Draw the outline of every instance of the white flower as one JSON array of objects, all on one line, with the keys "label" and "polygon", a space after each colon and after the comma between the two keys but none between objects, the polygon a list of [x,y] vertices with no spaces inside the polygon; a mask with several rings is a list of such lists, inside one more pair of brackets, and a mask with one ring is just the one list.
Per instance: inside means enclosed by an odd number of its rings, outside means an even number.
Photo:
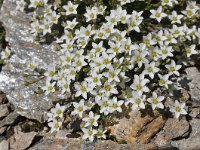
[{"label": "white flower", "polygon": [[145,106],[144,101],[146,97],[145,95],[141,95],[135,94],[137,95],[134,95],[133,99],[131,103],[132,103],[132,108],[131,106],[132,110],[139,109],[145,109]]},{"label": "white flower", "polygon": [[135,20],[135,18],[131,17],[130,16],[130,20],[129,18],[127,22],[128,26],[128,30],[130,31],[134,30],[138,32],[140,32],[140,30],[139,26],[142,22],[142,20]]},{"label": "white flower", "polygon": [[75,33],[77,36],[77,37],[82,38],[86,40],[90,38],[94,33],[93,29],[92,31],[92,26],[89,24],[86,28],[82,26],[81,26],[80,30],[76,30]]},{"label": "white flower", "polygon": [[73,14],[77,14],[76,8],[77,10],[78,5],[74,5],[70,0],[67,5],[63,6],[64,10],[65,8],[66,14],[67,16]]},{"label": "white flower", "polygon": [[109,22],[108,22],[104,24],[103,24],[101,28],[102,30],[103,28],[103,33],[106,38],[108,38],[111,34],[115,33],[114,25]]},{"label": "white flower", "polygon": [[120,81],[119,77],[118,77],[121,70],[120,69],[116,69],[112,67],[114,66],[110,66],[109,69],[109,71],[105,72],[103,75],[108,78],[108,82],[113,82],[111,81],[119,82],[120,82]]},{"label": "white flower", "polygon": [[179,27],[175,25],[174,24],[172,29],[170,29],[171,35],[172,33],[175,38],[176,38],[180,36],[184,36],[185,35],[183,26]]},{"label": "white flower", "polygon": [[159,82],[160,87],[161,86],[163,86],[168,89],[168,85],[172,84],[171,80],[170,82],[169,79],[169,74],[167,74],[163,76],[159,74],[158,75],[160,79]]},{"label": "white flower", "polygon": [[173,52],[172,46],[168,46],[162,45],[164,46],[160,47],[161,55],[161,57],[163,60],[167,58],[168,57],[173,57],[172,51]]},{"label": "white flower", "polygon": [[185,104],[186,103],[179,103],[176,99],[175,104],[170,110],[171,112],[175,113],[175,117],[178,118],[179,118],[179,117],[181,114],[186,115],[187,113],[185,109],[184,110]]},{"label": "white flower", "polygon": [[119,21],[124,24],[126,24],[126,22],[130,17],[132,15],[127,14],[127,12],[124,8],[123,10],[121,6],[119,6],[116,11],[118,13],[119,17]]},{"label": "white flower", "polygon": [[55,119],[54,114],[50,112],[51,113],[47,113],[48,118],[47,122],[53,121]]},{"label": "white flower", "polygon": [[53,113],[54,117],[58,117],[62,119],[63,118],[63,114],[66,108],[66,106],[61,106],[59,105],[61,104],[57,103],[55,108],[52,108],[51,111]]},{"label": "white flower", "polygon": [[53,24],[57,24],[58,22],[59,17],[60,19],[60,15],[57,14],[56,11],[53,11],[51,14],[51,15],[46,16],[46,20],[47,19]]},{"label": "white flower", "polygon": [[97,74],[97,72],[96,71],[92,71],[91,74],[91,76],[86,78],[85,81],[87,81],[89,85],[93,88],[97,86],[101,86],[103,84],[101,82],[102,74]]},{"label": "white flower", "polygon": [[171,21],[172,24],[179,23],[177,24],[181,24],[181,20],[183,17],[183,15],[178,15],[176,11],[172,11],[172,14],[168,16]]},{"label": "white flower", "polygon": [[41,26],[42,32],[43,30],[43,35],[46,35],[47,33],[51,33],[51,30],[52,24],[49,20],[45,19],[43,24]]},{"label": "white flower", "polygon": [[144,69],[143,74],[148,75],[149,75],[152,80],[154,78],[154,74],[158,72],[159,70],[160,69],[155,66],[156,64],[153,60],[150,64],[146,63],[145,66],[145,71]]},{"label": "white flower", "polygon": [[164,99],[164,96],[159,96],[159,98],[155,92],[153,92],[152,97],[153,98],[149,98],[146,100],[150,103],[151,103],[152,108],[154,111],[155,108],[159,108],[163,109],[164,107],[164,106],[161,101],[165,100]]},{"label": "white flower", "polygon": [[156,47],[151,46],[149,49],[151,58],[155,61],[159,61],[157,60],[162,57],[160,49],[156,46]]},{"label": "white flower", "polygon": [[76,26],[78,23],[76,20],[76,18],[75,18],[71,21],[67,21],[65,27],[65,29],[69,29],[73,30]]},{"label": "white flower", "polygon": [[97,10],[98,8],[97,13],[103,15],[105,11],[105,9],[108,7],[106,6],[101,5],[99,6],[98,6]]},{"label": "white flower", "polygon": [[128,24],[128,29],[129,31],[134,30],[138,32],[140,32],[139,24],[140,25],[142,23],[143,17],[141,17],[141,16],[143,12],[144,11],[139,12],[133,11],[131,16],[130,17],[126,19],[126,23]]},{"label": "white flower", "polygon": [[194,44],[190,46],[186,46],[185,49],[187,56],[188,57],[189,57],[194,54],[195,54],[199,53],[195,50],[196,46],[195,44]]},{"label": "white flower", "polygon": [[38,20],[37,20],[31,23],[31,33],[34,33],[32,34],[37,35],[39,33],[40,33],[41,28],[42,30],[42,25],[40,24]]},{"label": "white flower", "polygon": [[164,35],[163,30],[160,30],[159,32],[155,34],[155,38],[157,42],[159,45],[164,45],[162,44],[166,41],[164,40],[167,40],[167,37]]},{"label": "white flower", "polygon": [[144,63],[148,63],[148,61],[146,57],[148,54],[148,52],[147,51],[143,51],[135,50],[134,52],[134,56],[132,57],[132,61],[137,64],[140,69]]},{"label": "white flower", "polygon": [[135,46],[133,45],[131,40],[130,37],[128,38],[124,41],[121,42],[121,47],[120,48],[121,50],[119,51],[124,52],[128,54],[131,55],[133,50],[135,49]]},{"label": "white flower", "polygon": [[106,135],[104,134],[108,131],[106,130],[103,131],[101,128],[99,128],[97,133],[97,137],[100,139],[106,139]]},{"label": "white flower", "polygon": [[53,65],[48,66],[48,70],[44,73],[45,76],[51,79],[54,78],[55,78],[56,74],[56,67],[53,63]]},{"label": "white flower", "polygon": [[103,86],[99,91],[100,93],[104,93],[104,95],[109,96],[112,94],[118,94],[117,88],[116,87],[116,83],[115,82],[111,82],[111,83],[107,81],[106,81]]},{"label": "white flower", "polygon": [[85,111],[87,110],[87,106],[85,105],[85,101],[82,99],[81,101],[77,103],[78,102],[73,102],[74,109],[71,113],[71,115],[77,115],[78,114],[81,119],[84,112]]},{"label": "white flower", "polygon": [[162,6],[161,6],[156,10],[150,10],[151,14],[152,13],[150,17],[151,18],[156,19],[159,23],[162,19],[163,18],[167,16],[168,15],[162,12]]},{"label": "white flower", "polygon": [[173,60],[170,61],[172,62],[168,65],[165,65],[165,66],[169,71],[169,75],[170,75],[174,74],[178,76],[181,74],[177,71],[183,66],[181,65],[176,65],[175,61]]},{"label": "white flower", "polygon": [[86,58],[82,57],[80,58],[75,58],[73,62],[73,66],[76,67],[77,71],[80,71],[82,67],[87,65],[87,64],[84,59]]},{"label": "white flower", "polygon": [[119,0],[121,5],[124,5],[131,2],[134,2],[136,0]]},{"label": "white flower", "polygon": [[53,121],[48,123],[48,126],[51,127],[51,132],[50,130],[51,133],[55,131],[59,131],[62,126],[62,122],[54,119]]},{"label": "white flower", "polygon": [[151,34],[153,33],[149,33],[148,35],[143,37],[143,42],[146,46],[147,47],[153,46],[153,45],[157,44],[157,42],[154,37],[153,39],[154,36]]},{"label": "white flower", "polygon": [[48,4],[50,5],[45,5],[44,8],[44,14],[45,12],[44,16],[50,15],[51,14],[53,10],[52,9],[52,5]]},{"label": "white flower", "polygon": [[162,3],[160,3],[164,6],[167,5],[171,7],[173,6],[173,1],[175,0],[162,0]]},{"label": "white flower", "polygon": [[89,113],[89,116],[85,118],[81,119],[86,122],[84,126],[85,127],[92,126],[96,126],[97,128],[98,124],[97,122],[100,117],[100,115],[94,115],[94,114],[91,110]]},{"label": "white flower", "polygon": [[186,10],[183,10],[182,12],[187,18],[191,18],[195,16],[195,15],[199,9],[199,8],[195,1],[188,1],[187,4]]},{"label": "white flower", "polygon": [[121,107],[124,102],[123,100],[117,101],[117,97],[113,97],[111,101],[110,102],[110,113],[113,113],[115,111],[122,112],[122,108]]},{"label": "white flower", "polygon": [[19,11],[23,12],[26,4],[27,3],[23,0],[17,0],[16,3],[17,5],[16,10],[21,10]]},{"label": "white flower", "polygon": [[110,104],[109,106],[110,102],[109,103],[110,99],[108,97],[104,96],[105,97],[101,97],[101,99],[97,100],[96,101],[101,108],[100,109],[100,113],[104,113],[104,115],[108,115],[110,112]]},{"label": "white flower", "polygon": [[29,8],[35,8],[42,4],[40,0],[30,0],[30,3]]},{"label": "white flower", "polygon": [[89,141],[94,141],[94,137],[97,133],[97,130],[96,130],[91,127],[92,128],[86,129],[88,128],[82,128],[83,134],[84,132],[83,139],[89,139]]},{"label": "white flower", "polygon": [[49,78],[47,78],[46,83],[46,85],[42,87],[42,90],[45,91],[45,95],[47,95],[52,92],[55,92],[55,86],[56,82],[51,82]]},{"label": "white flower", "polygon": [[87,7],[86,8],[86,13],[84,15],[86,18],[86,22],[90,22],[88,21],[93,20],[97,18],[97,7],[91,7],[93,8]]},{"label": "white flower", "polygon": [[109,23],[113,25],[117,25],[117,24],[119,21],[119,13],[118,13],[115,11],[111,11],[111,12],[110,16],[106,16],[105,18],[107,21]]},{"label": "white flower", "polygon": [[120,49],[121,45],[121,43],[120,42],[116,43],[109,41],[109,43],[108,43],[110,47],[107,51],[107,53],[112,54],[116,55],[115,56],[119,53],[121,53]]},{"label": "white flower", "polygon": [[144,78],[144,75],[139,75],[141,76],[135,75],[134,76],[134,81],[132,85],[130,86],[133,90],[137,91],[138,95],[142,95],[144,91],[145,92],[148,92],[149,90],[149,88],[145,85],[150,82],[149,81],[149,80]]},{"label": "white flower", "polygon": [[83,98],[87,99],[87,93],[91,91],[92,89],[88,83],[89,82],[84,81],[81,83],[76,83],[74,86],[76,90],[76,92],[75,97],[79,97],[81,94],[83,97]]},{"label": "white flower", "polygon": [[165,40],[165,45],[169,45],[170,43],[175,44],[177,43],[177,39],[170,33],[172,32],[168,32],[171,30],[166,29],[165,28],[164,33],[167,38],[166,42]]},{"label": "white flower", "polygon": [[114,55],[112,54],[107,54],[106,52],[102,52],[102,55],[98,61],[100,64],[100,69],[103,70],[105,68],[109,68],[111,65],[111,60],[113,59]]},{"label": "white flower", "polygon": [[4,52],[3,50],[0,54],[1,54],[1,59],[7,59],[11,56],[11,52],[9,48],[7,47],[6,47]]},{"label": "white flower", "polygon": [[194,40],[198,37],[198,33],[196,27],[197,29],[196,25],[193,25],[192,28],[188,28],[185,24],[184,26],[186,29],[185,28],[186,38],[191,41],[193,39]]}]

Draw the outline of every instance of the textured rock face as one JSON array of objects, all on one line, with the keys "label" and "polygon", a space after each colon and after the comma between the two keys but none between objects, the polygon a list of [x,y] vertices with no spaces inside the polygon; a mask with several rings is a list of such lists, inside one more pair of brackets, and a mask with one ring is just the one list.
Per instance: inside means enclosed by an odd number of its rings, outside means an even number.
[{"label": "textured rock face", "polygon": [[16,150],[23,150],[29,147],[33,140],[36,134],[37,133],[33,132],[24,133],[20,131],[20,127],[16,126],[15,128],[15,132],[14,136],[11,136],[9,140],[10,146],[11,149]]},{"label": "textured rock face", "polygon": [[195,103],[199,105],[200,103],[200,73],[198,69],[199,68],[193,67],[188,68],[186,69],[187,77],[187,78],[192,81],[188,84],[190,91],[191,98],[194,102]]},{"label": "textured rock face", "polygon": [[176,147],[177,147],[181,150],[196,150],[200,149],[200,129],[199,127],[200,123],[200,119],[197,119],[193,118],[190,122],[191,128],[191,132],[189,137],[178,141],[173,141],[172,144],[173,145]]},{"label": "textured rock face", "polygon": [[44,121],[43,115],[46,110],[50,108],[51,104],[51,98],[52,97],[48,98],[42,95],[35,94],[34,90],[35,91],[39,85],[40,86],[44,84],[43,80],[34,84],[32,84],[28,87],[23,84],[25,80],[23,76],[23,72],[25,71],[27,64],[28,64],[34,61],[38,62],[41,68],[46,68],[48,64],[51,64],[56,56],[52,49],[52,45],[41,45],[35,42],[34,41],[34,36],[29,32],[30,26],[30,16],[17,11],[15,11],[16,3],[15,5],[15,0],[5,0],[2,6],[0,13],[0,19],[6,31],[6,39],[9,44],[11,50],[13,54],[10,60],[11,61],[11,65],[3,67],[2,71],[0,74],[0,90],[6,93],[9,100],[16,108],[17,112],[23,116],[41,121]]},{"label": "textured rock face", "polygon": [[[71,138],[67,138],[66,136],[62,136],[65,134],[63,132],[61,137],[59,134],[59,133],[55,136],[49,136],[28,150],[112,150],[110,149],[117,150],[146,150],[155,149],[155,148],[152,144],[146,145],[136,143],[130,144],[119,144],[115,142],[109,140],[105,141],[89,142],[84,141],[78,138],[77,139]],[[61,130],[60,132],[62,132]]]},{"label": "textured rock face", "polygon": [[153,116],[148,115],[142,116],[141,112],[136,110],[129,113],[129,117],[127,118],[125,117],[119,120],[119,123],[115,125],[110,127],[111,134],[116,136],[116,138],[120,140],[124,140],[128,142],[128,143],[132,143],[136,142],[136,141],[140,143],[145,144],[149,143],[150,139],[162,128],[165,123],[165,119],[157,112],[154,113]]}]

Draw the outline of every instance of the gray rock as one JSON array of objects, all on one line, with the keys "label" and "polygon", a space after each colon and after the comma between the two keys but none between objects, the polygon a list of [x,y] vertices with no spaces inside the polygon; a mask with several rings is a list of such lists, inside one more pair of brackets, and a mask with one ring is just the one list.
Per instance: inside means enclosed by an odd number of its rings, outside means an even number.
[{"label": "gray rock", "polygon": [[6,104],[2,105],[0,105],[0,118],[7,116],[9,113],[9,112],[8,108]]},{"label": "gray rock", "polygon": [[191,68],[188,68],[184,71],[186,71],[188,80],[190,81],[188,85],[189,87],[191,98],[193,102],[193,105],[200,105],[200,73],[198,69],[199,68],[193,67],[189,67]]},{"label": "gray rock", "polygon": [[76,138],[72,138],[53,136],[47,136],[41,141],[29,149],[30,150],[112,150],[110,149],[117,150],[145,150],[154,148],[156,148],[151,145],[152,144],[146,145],[136,143],[130,144],[119,144],[115,142],[108,140],[99,141],[93,142],[86,141]]},{"label": "gray rock", "polygon": [[4,133],[6,131],[7,127],[1,127],[0,130],[0,135]]},{"label": "gray rock", "polygon": [[13,113],[10,113],[7,117],[0,121],[0,128],[6,125],[10,125],[13,124],[19,115],[19,114],[15,112],[11,112]]},{"label": "gray rock", "polygon": [[164,137],[166,140],[170,140],[173,139],[187,136],[189,133],[188,134],[189,127],[189,123],[186,119],[185,117],[181,117],[180,119],[173,118],[169,118],[166,123],[164,127]]},{"label": "gray rock", "polygon": [[0,92],[0,104],[4,104],[7,103],[7,99],[5,94]]},{"label": "gray rock", "polygon": [[200,106],[192,108],[189,108],[189,111],[190,109],[189,115],[194,118],[198,116],[200,113]]},{"label": "gray rock", "polygon": [[[34,41],[34,36],[30,32],[31,27],[30,26],[30,21],[31,15],[19,12],[15,10],[16,6],[16,1],[10,0],[5,0],[2,6],[0,13],[0,19],[6,31],[6,39],[10,46],[11,51],[13,54],[10,59],[11,65],[7,65],[3,67],[2,71],[0,74],[0,90],[6,93],[8,100],[15,106],[16,110],[19,114],[28,118],[35,119],[41,122],[45,121],[44,115],[46,111],[52,106],[52,99],[55,100],[55,96],[47,97],[42,94],[36,94],[35,92],[37,88],[45,85],[45,79],[41,80],[40,81],[30,85],[31,86],[26,86],[24,83],[26,79],[24,78],[23,73],[26,69],[28,64],[34,61],[38,62],[40,67],[45,69],[50,64],[57,58],[57,54],[53,50],[54,44],[48,45],[42,45]],[[36,80],[39,79],[35,77],[30,80]]]},{"label": "gray rock", "polygon": [[0,137],[0,150],[8,150],[9,148],[8,142],[6,141],[4,137]]},{"label": "gray rock", "polygon": [[173,146],[178,148],[182,150],[196,150],[200,149],[200,130],[199,126],[200,122],[200,119],[197,119],[193,118],[190,122],[191,128],[191,132],[188,138],[175,141],[171,142],[171,143]]},{"label": "gray rock", "polygon": [[10,146],[10,148],[14,150],[24,150],[29,147],[37,133],[35,132],[31,132],[25,133],[21,132],[21,128],[18,126],[15,127],[15,132],[13,136],[12,137],[11,136],[9,140]]}]

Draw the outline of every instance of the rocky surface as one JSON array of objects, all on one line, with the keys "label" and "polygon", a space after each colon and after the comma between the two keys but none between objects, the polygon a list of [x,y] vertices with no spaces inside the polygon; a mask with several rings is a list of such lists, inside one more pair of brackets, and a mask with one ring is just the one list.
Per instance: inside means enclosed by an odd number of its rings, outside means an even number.
[{"label": "rocky surface", "polygon": [[0,149],[3,150],[8,150],[9,149],[9,145],[7,140],[3,137],[0,137]]},{"label": "rocky surface", "polygon": [[[28,64],[32,62],[38,62],[41,68],[46,68],[48,64],[52,63],[52,62],[56,57],[56,53],[53,53],[52,49],[53,45],[41,45],[34,41],[34,36],[30,32],[30,16],[15,10],[16,5],[14,0],[5,0],[1,8],[0,15],[0,19],[6,31],[6,39],[13,54],[10,60],[12,65],[4,66],[0,75],[0,90],[6,93],[9,100],[16,107],[16,111],[20,114],[24,116],[29,118],[36,119],[42,122],[42,121],[46,120],[43,115],[45,111],[51,107],[51,101],[49,100],[53,100],[56,98],[53,96],[48,98],[44,95],[36,94],[35,92],[39,86],[43,86],[45,81],[44,79],[39,82],[25,86],[25,80],[28,80],[23,77],[23,73],[26,69]],[[31,80],[36,80],[37,78],[32,77]]]},{"label": "rocky surface", "polygon": [[155,148],[153,145],[149,144],[150,145],[145,145],[137,143],[129,144],[119,144],[115,142],[109,140],[105,141],[87,142],[77,138],[68,138],[66,137],[67,133],[63,131],[59,131],[62,132],[61,134],[58,132],[56,136],[50,136],[46,138],[45,138],[40,142],[30,149],[31,150],[51,150],[53,149],[58,150],[56,149],[63,150],[112,150],[110,149],[117,150],[137,150],[141,149],[141,150],[145,149],[149,149]]},{"label": "rocky surface", "polygon": [[[178,119],[172,118],[171,115],[162,113],[157,111],[153,112],[149,111],[133,111],[128,113],[127,115],[116,118],[116,123],[108,128],[114,138],[110,140],[87,142],[80,139],[80,134],[75,132],[81,130],[71,118],[66,118],[69,130],[61,131],[56,134],[50,134],[46,123],[39,123],[45,121],[46,117],[42,115],[51,107],[51,102],[47,99],[55,99],[54,95],[48,98],[34,92],[37,88],[38,85],[43,85],[43,80],[28,87],[23,84],[25,80],[21,73],[24,69],[27,63],[34,61],[38,61],[41,67],[46,67],[48,63],[57,56],[48,49],[52,49],[53,45],[41,45],[34,41],[34,37],[29,33],[30,25],[29,21],[30,19],[29,15],[14,11],[15,6],[15,2],[11,0],[5,0],[0,12],[0,18],[6,30],[6,38],[13,54],[11,58],[12,65],[4,66],[2,71],[0,74],[0,90],[4,92],[0,92],[0,150],[53,150],[67,150],[65,149],[74,150],[111,150],[146,150],[167,149],[171,150],[175,149],[186,150],[196,150],[200,149],[200,76],[199,64],[194,63],[192,67],[189,67],[185,69],[186,74],[184,83],[186,83],[185,90],[181,91],[181,95],[183,95],[187,101],[189,114],[185,117]],[[170,105],[174,101],[169,96],[166,105]]]},{"label": "rocky surface", "polygon": [[[165,122],[165,120],[162,116],[162,115],[157,112],[154,112],[151,117],[151,115],[143,114],[139,111],[135,110],[137,111],[132,111],[130,112],[128,117],[123,117],[122,119],[118,120],[119,123],[113,126],[109,127],[109,129],[112,135],[116,136],[116,138],[120,140],[124,140],[128,142],[129,143],[133,143],[137,141],[144,144],[149,142],[151,138],[152,137],[162,128]],[[146,115],[144,116],[141,115]]]},{"label": "rocky surface", "polygon": [[198,68],[196,67],[190,67],[185,70],[186,71],[188,80],[190,81],[188,85],[189,87],[190,92],[189,92],[191,96],[191,100],[195,102],[192,104],[198,104],[196,105],[200,106],[200,91],[199,93],[200,89],[200,72]]}]

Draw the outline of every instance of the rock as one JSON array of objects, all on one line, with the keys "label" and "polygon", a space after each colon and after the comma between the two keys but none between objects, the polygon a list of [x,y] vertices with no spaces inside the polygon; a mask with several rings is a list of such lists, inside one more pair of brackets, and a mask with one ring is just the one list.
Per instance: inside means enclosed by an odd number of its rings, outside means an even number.
[{"label": "rock", "polygon": [[[117,150],[149,150],[155,148],[154,146],[150,144],[146,145],[138,144],[139,143],[129,144],[119,144],[115,142],[108,140],[106,140],[94,142],[83,141],[83,140],[76,138],[69,138],[61,136],[60,139],[58,136],[54,137],[52,136],[48,136],[38,143],[29,149],[30,150],[112,150],[110,149]],[[59,133],[58,135],[60,135]]]},{"label": "rock", "polygon": [[10,125],[13,124],[19,115],[19,114],[15,112],[11,112],[13,113],[10,113],[7,117],[0,121],[0,128],[6,125]]},{"label": "rock", "polygon": [[172,118],[168,118],[163,129],[163,130],[160,131],[152,141],[154,144],[160,148],[165,147],[163,148],[167,148],[172,149],[177,146],[174,145],[171,145],[171,141],[174,140],[183,139],[189,135],[190,133],[190,126],[185,117],[182,117],[179,121],[179,119]]},{"label": "rock", "polygon": [[146,126],[146,128],[138,138],[138,141],[143,144],[149,143],[151,139],[151,137],[153,137],[163,126],[165,122],[165,120],[161,117],[163,116],[160,116],[154,120]]},{"label": "rock", "polygon": [[7,127],[1,127],[0,130],[0,135],[4,133],[6,131]]},{"label": "rock", "polygon": [[6,141],[4,137],[0,137],[0,150],[9,150],[9,146],[7,141]]},{"label": "rock", "polygon": [[2,105],[0,105],[0,118],[7,116],[9,113],[9,112],[8,108],[6,104]]},{"label": "rock", "polygon": [[187,132],[188,132],[189,128],[189,123],[186,119],[185,117],[181,117],[181,119],[180,120],[175,118],[169,118],[166,122],[165,126],[164,127],[164,136],[165,140],[170,140],[181,137],[185,137]]},{"label": "rock", "polygon": [[4,104],[8,102],[7,101],[6,94],[0,92],[0,104]]},{"label": "rock", "polygon": [[14,134],[9,140],[10,144],[10,148],[14,150],[24,150],[30,146],[33,140],[37,133],[35,132],[31,132],[25,133],[21,132],[19,128],[21,127],[17,126],[15,129],[15,133]]},{"label": "rock", "polygon": [[[34,36],[30,32],[31,27],[30,22],[31,15],[20,12],[15,10],[16,6],[16,1],[10,0],[4,0],[0,13],[0,19],[6,31],[6,39],[13,54],[10,59],[10,65],[4,65],[0,74],[0,90],[6,93],[8,99],[15,107],[17,112],[21,115],[31,119],[35,119],[41,122],[45,121],[48,118],[44,115],[47,110],[51,108],[52,104],[51,102],[56,99],[55,95],[50,96],[48,97],[42,94],[38,94],[35,92],[37,88],[45,85],[45,79],[41,79],[41,80],[33,84],[26,86],[24,83],[26,79],[24,78],[23,73],[26,69],[28,64],[34,61],[38,62],[40,69],[45,68],[50,64],[57,58],[57,54],[53,50],[54,44],[48,45],[42,45],[34,41]],[[31,80],[37,80],[38,78],[32,76]]]},{"label": "rock", "polygon": [[190,112],[189,110],[189,115],[194,118],[198,116],[200,113],[200,106],[199,107],[195,107],[189,108]]},{"label": "rock", "polygon": [[179,140],[173,141],[171,143],[173,146],[178,148],[182,150],[196,150],[200,149],[200,130],[199,126],[200,122],[200,119],[197,119],[193,118],[190,122],[191,128],[191,132],[188,138]]},{"label": "rock", "polygon": [[190,92],[191,98],[194,101],[194,105],[198,104],[199,106],[200,104],[200,73],[198,69],[199,68],[193,67],[189,67],[191,68],[186,68],[187,78],[192,82],[188,82],[190,83],[188,84]]},{"label": "rock", "polygon": [[147,143],[149,142],[151,137],[155,135],[163,126],[165,122],[165,120],[159,113],[155,111],[154,116],[152,116],[148,115],[148,112],[146,112],[147,114],[146,116],[142,116],[141,112],[137,110],[129,113],[130,118],[123,117],[125,118],[120,119],[118,124],[109,127],[109,129],[112,135],[117,136],[115,137],[119,140],[124,140],[128,142],[129,143],[133,143],[136,141],[142,143]]}]

